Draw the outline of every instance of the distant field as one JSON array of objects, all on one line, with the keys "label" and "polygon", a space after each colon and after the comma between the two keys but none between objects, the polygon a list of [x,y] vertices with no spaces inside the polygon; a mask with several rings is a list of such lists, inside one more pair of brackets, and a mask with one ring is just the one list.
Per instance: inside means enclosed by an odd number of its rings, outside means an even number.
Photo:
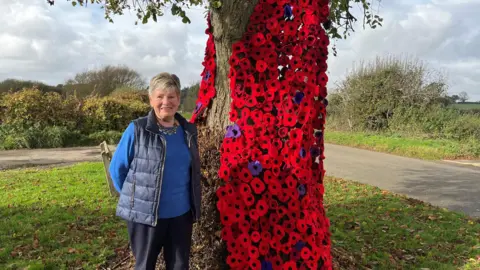
[{"label": "distant field", "polygon": [[480,109],[480,103],[466,103],[464,104],[455,104],[451,105],[452,107],[457,108],[463,110],[476,109]]}]

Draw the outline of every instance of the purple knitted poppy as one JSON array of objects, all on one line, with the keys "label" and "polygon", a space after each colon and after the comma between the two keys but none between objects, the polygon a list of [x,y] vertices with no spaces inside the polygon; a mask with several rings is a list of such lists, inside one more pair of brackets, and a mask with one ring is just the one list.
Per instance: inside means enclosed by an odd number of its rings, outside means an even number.
[{"label": "purple knitted poppy", "polygon": [[310,149],[310,153],[313,158],[315,158],[319,156],[320,155],[320,151],[318,147],[313,147]]},{"label": "purple knitted poppy", "polygon": [[202,102],[198,102],[196,105],[194,112],[195,113],[197,113],[200,109],[202,106]]},{"label": "purple knitted poppy", "polygon": [[211,76],[210,71],[207,71],[204,77],[204,80],[208,80]]},{"label": "purple knitted poppy", "polygon": [[303,92],[298,92],[295,94],[294,101],[296,104],[300,104],[303,99],[305,95]]},{"label": "purple knitted poppy", "polygon": [[300,196],[304,196],[306,193],[306,189],[304,185],[302,184],[300,184],[297,188],[297,190]]},{"label": "purple knitted poppy", "polygon": [[227,126],[226,131],[227,131],[225,136],[228,138],[237,138],[241,136],[241,133],[240,128],[235,122],[233,125]]},{"label": "purple knitted poppy", "polygon": [[294,247],[295,247],[296,250],[300,252],[306,244],[302,241],[300,241],[296,243]]},{"label": "purple knitted poppy", "polygon": [[271,270],[273,269],[272,264],[270,261],[263,260],[261,263],[261,270]]},{"label": "purple knitted poppy", "polygon": [[293,15],[292,7],[288,4],[284,6],[284,18],[287,19],[291,19],[291,18]]},{"label": "purple knitted poppy", "polygon": [[327,105],[329,104],[327,99],[323,99],[322,101],[325,106],[329,106]]},{"label": "purple knitted poppy", "polygon": [[299,152],[301,158],[305,158],[306,154],[306,150],[302,147],[300,150],[300,154]]},{"label": "purple knitted poppy", "polygon": [[258,161],[253,161],[248,164],[248,168],[253,176],[257,176],[261,173],[263,169],[261,163]]}]

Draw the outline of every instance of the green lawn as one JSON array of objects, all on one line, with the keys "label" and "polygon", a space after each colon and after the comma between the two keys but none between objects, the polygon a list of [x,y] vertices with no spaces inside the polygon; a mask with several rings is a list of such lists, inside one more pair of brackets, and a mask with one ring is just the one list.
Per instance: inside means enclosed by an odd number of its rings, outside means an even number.
[{"label": "green lawn", "polygon": [[328,143],[343,145],[384,152],[410,157],[430,160],[451,159],[473,159],[480,158],[480,142],[476,141],[464,142],[449,140],[435,139],[409,138],[397,136],[355,132],[346,132],[330,130],[326,130],[325,135],[325,141]]},{"label": "green lawn", "polygon": [[[359,266],[365,266],[375,269],[455,269],[468,263],[472,268],[475,262],[480,266],[480,220],[470,219],[460,214],[437,208],[416,200],[397,195],[366,185],[334,178],[328,178],[326,182],[326,191],[325,206],[327,210],[327,215],[331,221],[332,240],[333,246],[342,252],[353,256],[354,260],[346,260],[345,269],[355,263]],[[353,270],[361,267],[352,267]]]},{"label": "green lawn", "polygon": [[114,217],[115,205],[115,200],[109,197],[101,163],[86,163],[77,166],[47,170],[32,170],[8,171],[0,172],[0,210],[2,218],[0,224],[0,269],[31,266],[38,266],[38,269],[57,269],[61,265],[66,268],[72,269],[76,266],[82,266],[87,269],[93,269],[95,265],[103,263],[109,256],[114,255],[114,249],[125,243],[126,235],[124,231],[124,224]]},{"label": "green lawn", "polygon": [[[75,166],[44,170],[29,169],[0,172],[0,249],[0,269],[72,269],[80,267],[84,269],[94,269],[99,265],[103,265],[115,256],[115,249],[123,247],[127,244],[127,236],[124,223],[114,216],[116,200],[109,197],[101,163],[82,163]],[[474,264],[480,254],[480,222],[455,213],[429,206],[417,201],[399,197],[372,187],[338,179],[328,178],[326,182],[326,194],[325,203],[330,220],[335,259],[344,269],[359,269],[363,266],[378,269],[456,269],[470,261],[470,269],[480,266]]]}]

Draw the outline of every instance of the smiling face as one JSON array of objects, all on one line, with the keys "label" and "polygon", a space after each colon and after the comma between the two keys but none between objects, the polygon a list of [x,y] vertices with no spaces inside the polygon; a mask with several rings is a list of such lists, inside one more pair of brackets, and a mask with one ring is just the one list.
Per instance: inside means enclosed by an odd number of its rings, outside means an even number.
[{"label": "smiling face", "polygon": [[170,89],[157,89],[153,91],[150,95],[150,104],[154,110],[157,118],[164,119],[170,119],[174,116],[177,111],[180,104],[180,98],[174,89],[168,88]]}]

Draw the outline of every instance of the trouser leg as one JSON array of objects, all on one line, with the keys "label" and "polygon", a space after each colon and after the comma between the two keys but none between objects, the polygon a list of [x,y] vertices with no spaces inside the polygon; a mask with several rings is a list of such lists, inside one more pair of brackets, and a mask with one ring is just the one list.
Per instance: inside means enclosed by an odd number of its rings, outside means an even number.
[{"label": "trouser leg", "polygon": [[127,222],[127,227],[130,239],[130,243],[133,254],[136,260],[135,266],[135,270],[154,270],[158,256],[162,248],[166,233],[166,224],[162,224],[162,222],[158,222],[157,226],[155,227],[133,222]]},{"label": "trouser leg", "polygon": [[193,221],[192,213],[189,210],[187,213],[181,216],[169,219],[169,225],[167,231],[166,239],[164,247],[164,257],[166,264],[167,270],[189,270],[189,259],[190,255]]}]

